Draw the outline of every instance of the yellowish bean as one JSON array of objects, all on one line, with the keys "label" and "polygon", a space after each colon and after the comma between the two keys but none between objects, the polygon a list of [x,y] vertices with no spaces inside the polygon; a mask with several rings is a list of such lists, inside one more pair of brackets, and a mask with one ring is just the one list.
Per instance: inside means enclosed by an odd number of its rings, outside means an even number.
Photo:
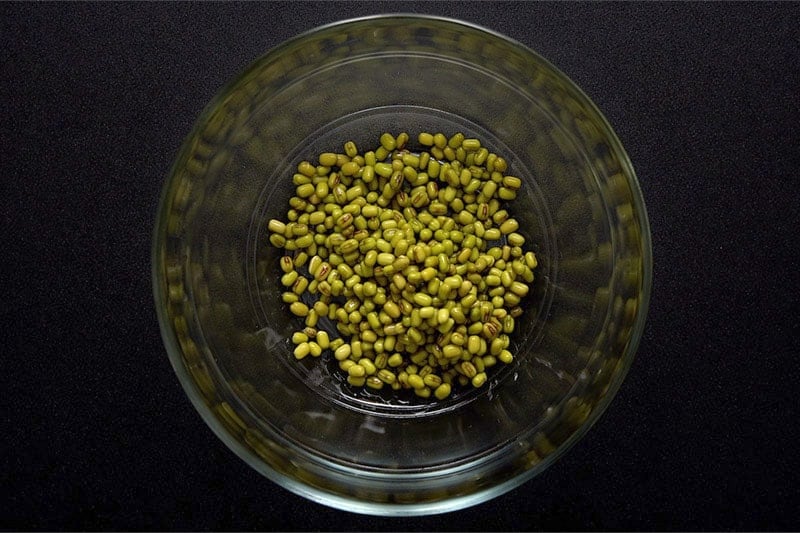
[{"label": "yellowish bean", "polygon": [[293,353],[295,358],[299,360],[305,358],[310,352],[310,347],[308,342],[302,342],[296,346]]},{"label": "yellowish bean", "polygon": [[435,397],[439,400],[444,400],[450,395],[451,391],[451,385],[447,383],[443,383],[437,387],[434,392]]},{"label": "yellowish bean", "polygon": [[480,372],[475,375],[471,380],[473,387],[478,388],[480,387],[486,382],[487,378],[487,374],[484,372]]}]

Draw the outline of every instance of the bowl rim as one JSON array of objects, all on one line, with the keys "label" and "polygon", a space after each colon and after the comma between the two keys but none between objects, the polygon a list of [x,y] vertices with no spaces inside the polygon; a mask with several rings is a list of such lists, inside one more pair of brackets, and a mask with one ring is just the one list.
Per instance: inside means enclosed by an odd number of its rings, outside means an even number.
[{"label": "bowl rim", "polygon": [[[514,38],[474,22],[445,16],[421,13],[393,12],[342,19],[311,28],[284,40],[250,61],[245,67],[220,87],[196,118],[190,131],[183,139],[161,188],[151,240],[151,272],[152,290],[161,337],[171,364],[184,391],[194,408],[214,434],[245,463],[276,484],[307,499],[340,510],[379,516],[419,516],[455,511],[487,501],[513,490],[545,470],[579,442],[605,412],[616,395],[634,360],[644,331],[652,288],[652,240],[649,219],[639,181],[628,155],[608,120],[589,96],[570,77],[540,54]],[[642,250],[642,287],[636,319],[627,348],[620,360],[621,364],[602,398],[595,406],[585,421],[551,453],[534,466],[500,483],[483,488],[471,493],[433,501],[411,503],[371,502],[318,489],[272,469],[260,458],[231,435],[208,406],[183,362],[182,351],[166,311],[164,271],[160,253],[165,241],[169,193],[180,163],[190,148],[189,144],[217,107],[238,83],[265,59],[278,56],[286,49],[319,32],[369,21],[391,19],[433,21],[466,28],[501,40],[545,65],[570,86],[596,116],[607,133],[610,147],[614,150],[631,189],[632,200],[641,226],[640,242]]]}]

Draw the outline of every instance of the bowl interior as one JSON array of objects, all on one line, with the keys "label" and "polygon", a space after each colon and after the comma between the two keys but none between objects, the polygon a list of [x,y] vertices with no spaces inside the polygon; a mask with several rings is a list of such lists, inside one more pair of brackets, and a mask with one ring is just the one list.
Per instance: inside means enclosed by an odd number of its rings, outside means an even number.
[{"label": "bowl interior", "polygon": [[[414,16],[393,16],[357,20],[324,27],[294,39],[267,54],[231,84],[210,105],[187,140],[166,186],[154,242],[154,287],[164,337],[175,369],[197,408],[224,441],[258,470],[293,490],[317,500],[367,512],[427,512],[461,506],[502,492],[546,467],[590,426],[616,391],[632,359],[646,312],[650,280],[649,229],[635,175],[614,133],[590,101],[554,67],[519,44],[482,29],[449,20]],[[420,131],[466,134],[509,161],[508,173],[523,178],[523,188],[508,208],[539,260],[533,290],[512,339],[515,363],[492,371],[485,387],[451,396],[445,403],[352,390],[342,381],[334,360],[293,360],[290,335],[303,325],[281,304],[278,259],[284,252],[269,245],[266,220],[285,217],[296,163],[328,151],[341,152],[344,141],[353,140],[363,151],[375,148],[382,132],[409,132],[413,141]]]}]

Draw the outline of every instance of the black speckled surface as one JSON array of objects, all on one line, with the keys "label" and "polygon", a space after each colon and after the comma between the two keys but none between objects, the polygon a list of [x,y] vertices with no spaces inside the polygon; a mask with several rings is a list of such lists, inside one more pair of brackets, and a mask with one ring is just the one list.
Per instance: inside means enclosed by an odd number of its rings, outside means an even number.
[{"label": "black speckled surface", "polygon": [[[800,528],[799,424],[800,336],[798,329],[798,282],[800,47],[800,3],[369,3],[0,3],[0,198],[2,266],[0,288],[3,337],[0,407],[0,529],[138,530],[369,530],[373,529],[518,530],[795,530]],[[625,145],[639,176],[651,219],[655,264],[651,311],[637,360],[613,404],[586,437],[544,474],[503,497],[457,513],[416,519],[369,518],[325,508],[289,493],[252,471],[213,435],[187,401],[162,348],[150,287],[150,235],[160,187],[181,142],[203,107],[230,78],[274,44],[316,25],[362,14],[396,11],[428,12],[465,19],[509,35],[539,52],[569,75],[602,109]]]}]

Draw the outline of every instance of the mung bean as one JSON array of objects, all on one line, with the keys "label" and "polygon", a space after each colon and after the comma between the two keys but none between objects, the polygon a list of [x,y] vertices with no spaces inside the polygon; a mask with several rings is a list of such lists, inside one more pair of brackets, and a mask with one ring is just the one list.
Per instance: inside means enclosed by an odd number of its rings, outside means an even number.
[{"label": "mung bean", "polygon": [[[418,397],[442,400],[451,395],[453,387],[482,386],[489,379],[485,371],[500,361],[507,364],[513,361],[508,339],[522,310],[522,299],[528,296],[537,262],[534,252],[522,250],[526,242],[518,231],[519,225],[502,204],[515,198],[523,183],[519,177],[505,174],[509,162],[460,132],[451,134],[420,132],[416,140],[424,149],[418,153],[408,146],[409,136],[405,131],[396,136],[387,132],[380,136],[378,149],[361,154],[353,141],[344,143],[344,153],[324,152],[317,156],[318,166],[302,160],[292,176],[295,195],[289,200],[288,222],[271,218],[267,225],[270,243],[289,252],[279,260],[282,285],[292,290],[280,294],[292,314],[305,319],[305,329],[292,335],[295,358],[318,357],[330,349],[351,386],[393,390],[412,389]],[[334,322],[336,338],[322,328],[321,317]],[[505,238],[507,244],[487,245]]]}]

